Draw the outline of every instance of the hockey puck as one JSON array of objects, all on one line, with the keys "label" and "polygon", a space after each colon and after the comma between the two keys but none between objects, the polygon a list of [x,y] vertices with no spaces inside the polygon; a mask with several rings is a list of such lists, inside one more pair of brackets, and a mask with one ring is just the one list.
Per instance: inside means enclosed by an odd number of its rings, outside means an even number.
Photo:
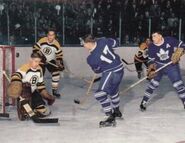
[{"label": "hockey puck", "polygon": [[80,104],[80,100],[78,99],[74,99],[74,103],[79,104]]}]

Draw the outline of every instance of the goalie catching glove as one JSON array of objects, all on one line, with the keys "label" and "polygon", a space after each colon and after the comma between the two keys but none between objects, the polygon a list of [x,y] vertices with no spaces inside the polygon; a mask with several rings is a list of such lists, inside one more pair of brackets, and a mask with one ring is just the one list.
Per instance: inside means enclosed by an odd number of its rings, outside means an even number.
[{"label": "goalie catching glove", "polygon": [[57,65],[59,70],[62,71],[65,69],[63,62],[63,60],[56,60],[56,65]]},{"label": "goalie catching glove", "polygon": [[182,48],[177,48],[173,54],[172,55],[171,59],[173,63],[174,64],[178,63],[180,61],[180,57],[184,54],[184,49]]},{"label": "goalie catching glove", "polygon": [[148,79],[151,79],[155,77],[156,76],[156,72],[155,72],[157,68],[156,64],[150,64],[148,68],[147,75]]}]

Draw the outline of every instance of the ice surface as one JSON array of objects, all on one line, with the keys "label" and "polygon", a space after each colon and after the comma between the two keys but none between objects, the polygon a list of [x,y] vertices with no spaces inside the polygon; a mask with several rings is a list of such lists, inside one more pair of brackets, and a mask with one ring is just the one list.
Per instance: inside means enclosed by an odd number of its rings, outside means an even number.
[{"label": "ice surface", "polygon": [[[87,89],[86,83],[80,80],[66,77],[62,79],[60,88],[63,95],[61,99],[56,100],[56,103],[51,107],[52,113],[51,117],[56,117],[60,118],[59,124],[53,125],[44,125],[36,124],[31,121],[19,121],[14,108],[9,109],[10,111],[10,116],[11,120],[0,120],[0,143],[174,143],[185,140],[185,111],[172,86],[168,79],[164,78],[159,89],[154,93],[156,94],[151,101],[151,102],[145,113],[139,111],[139,105],[141,101],[147,81],[132,89],[127,94],[121,95],[121,103],[120,107],[123,112],[125,120],[121,121],[117,121],[117,127],[98,128],[98,124],[100,120],[104,119],[104,115],[100,109],[100,105],[94,100],[93,96],[89,96],[84,104],[85,105],[75,105],[73,102],[74,98],[78,98],[84,96]],[[135,77],[126,77],[122,83],[120,89],[124,89],[137,80]],[[94,92],[97,84],[93,88]],[[51,86],[47,85],[48,89]]]}]

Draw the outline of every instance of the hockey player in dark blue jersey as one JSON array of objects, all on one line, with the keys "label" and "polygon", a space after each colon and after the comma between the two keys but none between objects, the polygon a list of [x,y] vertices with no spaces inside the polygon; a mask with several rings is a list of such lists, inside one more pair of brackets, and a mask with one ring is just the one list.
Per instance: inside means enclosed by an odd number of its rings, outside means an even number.
[{"label": "hockey player in dark blue jersey", "polygon": [[[145,89],[145,94],[141,102],[140,107],[141,111],[145,111],[146,109],[147,104],[153,92],[159,85],[160,80],[161,80],[164,75],[167,75],[171,82],[172,82],[173,86],[177,92],[179,97],[181,100],[185,109],[185,87],[181,77],[180,68],[178,63],[180,59],[180,58],[184,53],[185,45],[183,42],[176,39],[172,37],[163,37],[161,33],[159,32],[153,32],[152,37],[153,43],[149,45],[148,52],[150,61],[149,65],[148,74],[148,78],[151,79],[149,84],[146,90]],[[155,70],[166,64],[171,61],[173,62],[173,63],[162,70],[155,74]]]},{"label": "hockey player in dark blue jersey", "polygon": [[99,101],[103,109],[103,110],[108,117],[106,120],[102,121],[99,123],[100,127],[105,126],[110,126],[115,125],[116,121],[114,120],[118,117],[121,118],[122,114],[119,109],[120,98],[119,97],[119,86],[122,80],[123,75],[124,73],[123,69],[123,65],[120,59],[120,57],[113,51],[117,48],[117,44],[116,40],[109,38],[104,38],[96,39],[91,35],[87,35],[83,37],[81,42],[84,47],[90,51],[90,55],[87,58],[87,62],[92,69],[95,73],[102,73],[102,75],[98,89],[95,93],[94,95],[97,101]]}]

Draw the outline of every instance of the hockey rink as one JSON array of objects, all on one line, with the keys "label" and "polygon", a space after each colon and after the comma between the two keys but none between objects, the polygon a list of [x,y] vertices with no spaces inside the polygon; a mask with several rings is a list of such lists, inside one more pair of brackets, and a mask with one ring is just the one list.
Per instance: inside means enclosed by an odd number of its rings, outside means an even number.
[{"label": "hockey rink", "polygon": [[[70,78],[65,74],[60,84],[60,89],[63,94],[62,98],[56,100],[55,104],[51,107],[52,113],[51,117],[59,117],[59,124],[37,124],[32,122],[31,120],[27,121],[19,121],[16,114],[16,109],[9,107],[10,116],[10,120],[0,120],[0,143],[72,143],[142,143],[176,143],[184,141],[185,143],[185,111],[180,100],[178,98],[171,84],[167,78],[163,78],[161,85],[155,94],[146,112],[139,112],[139,105],[141,101],[147,81],[145,81],[125,94],[121,94],[121,103],[120,108],[124,116],[124,120],[118,120],[116,127],[99,128],[98,124],[100,120],[104,119],[104,115],[100,109],[100,105],[95,100],[92,95],[87,98],[86,102],[82,105],[78,105],[73,102],[74,98],[79,98],[85,95],[88,85],[82,80],[75,78]],[[133,76],[131,77],[125,77],[122,82],[120,89],[122,90],[138,80]],[[93,87],[92,91],[94,92],[98,84],[97,82]],[[47,84],[47,88],[49,89],[51,85]],[[183,80],[185,80],[185,76],[183,74]]]}]

